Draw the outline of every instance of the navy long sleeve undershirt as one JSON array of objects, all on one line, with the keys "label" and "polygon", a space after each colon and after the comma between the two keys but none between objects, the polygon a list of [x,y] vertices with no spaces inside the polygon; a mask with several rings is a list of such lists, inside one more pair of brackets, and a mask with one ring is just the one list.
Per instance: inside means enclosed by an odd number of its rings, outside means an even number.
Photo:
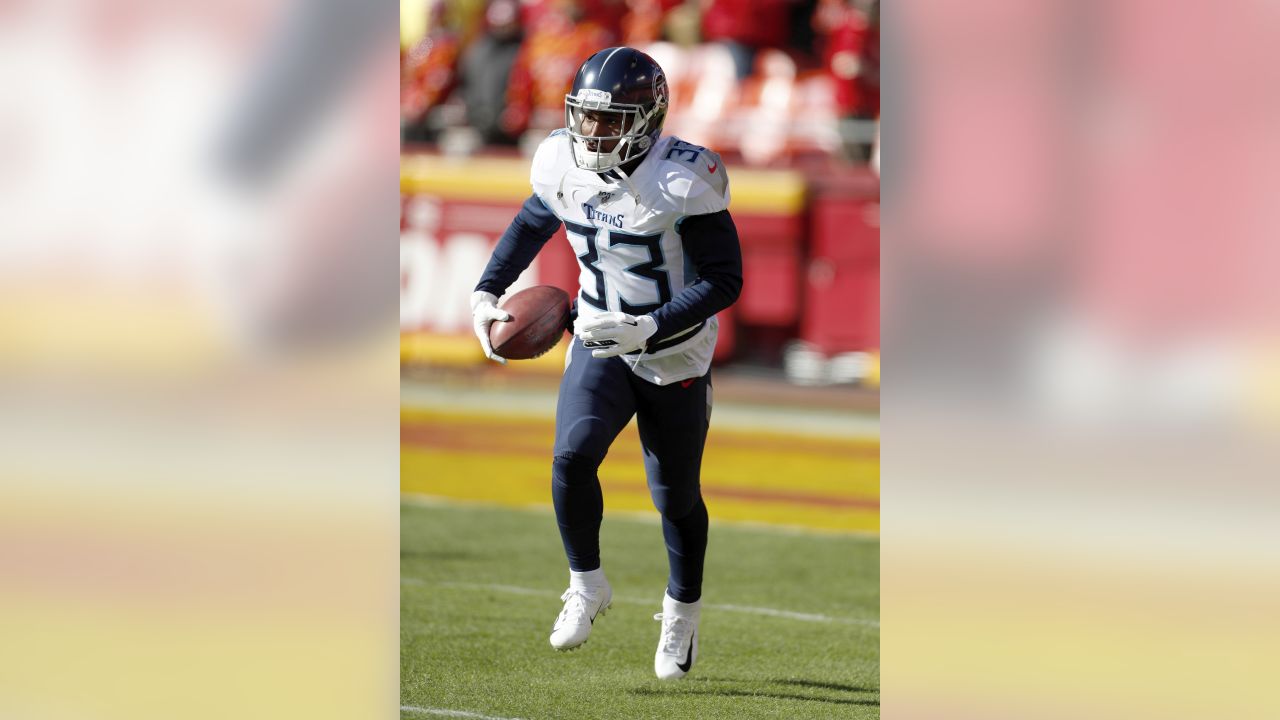
[{"label": "navy long sleeve undershirt", "polygon": [[651,346],[671,335],[698,324],[732,305],[739,296],[743,284],[741,251],[737,231],[729,212],[723,210],[715,213],[685,217],[677,227],[682,238],[684,251],[697,273],[697,280],[651,314],[657,323],[658,331],[650,342]]},{"label": "navy long sleeve undershirt", "polygon": [[486,291],[500,297],[531,263],[541,249],[560,227],[561,222],[557,216],[549,210],[535,193],[529,197],[500,239],[475,290]]}]

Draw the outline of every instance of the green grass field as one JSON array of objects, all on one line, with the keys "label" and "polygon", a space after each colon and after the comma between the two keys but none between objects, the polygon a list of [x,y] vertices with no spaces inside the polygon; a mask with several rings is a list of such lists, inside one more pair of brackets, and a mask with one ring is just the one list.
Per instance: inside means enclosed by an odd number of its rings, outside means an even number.
[{"label": "green grass field", "polygon": [[602,536],[602,559],[614,591],[613,609],[597,623],[588,644],[573,653],[557,653],[546,640],[567,583],[567,569],[552,513],[460,505],[426,505],[406,501],[401,510],[401,717],[668,719],[751,718],[874,718],[879,717],[879,541],[872,537],[797,532],[712,523],[704,590],[699,659],[689,677],[665,684],[653,677],[652,663],[660,626],[652,615],[660,610],[667,569],[659,524],[654,520],[606,515]]}]

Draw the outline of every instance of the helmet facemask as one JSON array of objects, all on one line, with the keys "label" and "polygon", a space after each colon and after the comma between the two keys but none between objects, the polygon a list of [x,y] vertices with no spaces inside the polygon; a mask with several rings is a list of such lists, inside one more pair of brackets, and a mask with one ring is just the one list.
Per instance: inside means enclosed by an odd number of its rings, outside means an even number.
[{"label": "helmet facemask", "polygon": [[[653,145],[660,130],[664,108],[658,104],[644,105],[620,103],[612,103],[609,92],[592,89],[580,89],[577,96],[565,95],[566,126],[570,136],[574,162],[579,168],[596,172],[602,172],[618,167],[644,155]],[[606,128],[617,128],[604,135],[588,135],[581,132],[588,113],[595,114]],[[603,149],[615,141],[614,146],[608,150]],[[588,145],[595,145],[597,150],[591,150]]]}]

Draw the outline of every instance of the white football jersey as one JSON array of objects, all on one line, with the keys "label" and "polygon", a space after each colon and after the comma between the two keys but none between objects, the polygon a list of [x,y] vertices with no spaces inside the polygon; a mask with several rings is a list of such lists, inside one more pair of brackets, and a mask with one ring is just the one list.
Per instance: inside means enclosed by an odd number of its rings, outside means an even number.
[{"label": "white football jersey", "polygon": [[[630,179],[603,178],[595,172],[579,169],[574,163],[568,134],[563,129],[553,132],[539,147],[532,162],[531,181],[534,192],[565,225],[567,236],[580,263],[578,317],[588,318],[601,312],[623,312],[638,316],[652,312],[697,280],[696,271],[685,253],[679,229],[682,218],[726,210],[730,200],[727,174],[717,153],[670,136],[660,138]],[[624,356],[636,375],[660,385],[701,376],[709,369],[719,327],[715,316],[672,335],[669,328],[660,329],[666,338],[640,354]]]}]

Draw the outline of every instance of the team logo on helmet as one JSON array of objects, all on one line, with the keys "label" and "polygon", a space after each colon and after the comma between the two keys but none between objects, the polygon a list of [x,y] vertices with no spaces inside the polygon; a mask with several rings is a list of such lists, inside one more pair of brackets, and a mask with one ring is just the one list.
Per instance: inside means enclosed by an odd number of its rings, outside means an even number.
[{"label": "team logo on helmet", "polygon": [[576,98],[584,109],[592,110],[596,110],[608,108],[612,99],[611,93],[597,89],[583,88],[578,91]]},{"label": "team logo on helmet", "polygon": [[653,92],[656,105],[661,108],[667,106],[669,99],[669,94],[667,82],[664,74],[660,69],[654,73],[653,82]]}]

